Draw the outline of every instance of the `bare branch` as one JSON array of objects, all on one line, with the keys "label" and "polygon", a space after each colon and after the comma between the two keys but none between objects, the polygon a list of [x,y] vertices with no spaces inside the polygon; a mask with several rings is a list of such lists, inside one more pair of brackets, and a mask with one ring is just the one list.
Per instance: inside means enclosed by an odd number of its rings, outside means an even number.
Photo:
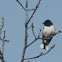
[{"label": "bare branch", "polygon": [[3,29],[4,23],[4,17],[2,17],[2,24],[0,30],[0,39],[1,39],[2,27]]},{"label": "bare branch", "polygon": [[27,47],[34,43],[37,39],[37,38],[29,44],[28,43]]},{"label": "bare branch", "polygon": [[22,6],[22,7],[25,11],[26,11],[26,10],[22,4],[21,4],[19,0],[16,1]]},{"label": "bare branch", "polygon": [[35,38],[36,39],[35,33],[34,32],[34,28],[33,30],[34,26],[32,22],[32,31]]},{"label": "bare branch", "polygon": [[5,62],[1,51],[0,49],[0,58],[2,62]]},{"label": "bare branch", "polygon": [[[22,7],[25,11],[26,11],[26,10],[22,4],[21,4],[19,0],[16,1],[22,6]],[[35,9],[37,8],[33,9],[28,9],[27,11],[37,10]]]},{"label": "bare branch", "polygon": [[7,30],[4,30],[4,34],[3,39],[1,38],[2,30],[3,26],[4,28],[4,17],[2,17],[2,24],[0,30],[0,41],[1,39],[3,41],[2,48],[2,53],[0,48],[0,58],[2,62],[6,62],[4,60],[4,54],[3,56],[4,52],[4,43],[5,41],[8,42],[9,42],[9,40],[5,40],[5,32]]},{"label": "bare branch", "polygon": [[54,49],[55,44],[45,53],[41,53],[37,56],[30,58],[26,58],[23,60],[35,59],[47,54],[48,53],[50,52],[53,47]]},{"label": "bare branch", "polygon": [[2,20],[1,31],[4,25],[4,17],[2,17]]},{"label": "bare branch", "polygon": [[28,10],[27,12],[28,8],[28,0],[26,0],[26,15],[25,26],[25,45],[27,45],[27,35],[28,37],[27,32],[27,26],[28,14]]},{"label": "bare branch", "polygon": [[4,45],[5,35],[5,31],[7,30],[4,30],[3,42],[2,47],[2,56],[4,53]]},{"label": "bare branch", "polygon": [[[4,55],[4,47],[5,35],[5,31],[7,30],[4,30],[3,42],[2,47],[1,59],[2,62],[6,62],[4,60],[3,53]],[[0,50],[0,52],[1,52],[1,51]]]},{"label": "bare branch", "polygon": [[1,35],[2,31],[1,33],[1,27],[0,30],[0,38],[1,40]]},{"label": "bare branch", "polygon": [[25,55],[25,53],[27,46],[26,48],[27,44],[27,36],[28,38],[27,31],[27,26],[28,14],[28,10],[27,12],[28,8],[28,0],[26,0],[26,15],[25,26],[25,43],[22,56],[21,62],[25,61],[23,60]]},{"label": "bare branch", "polygon": [[33,22],[29,28],[28,26],[28,29],[33,27],[34,29]]},{"label": "bare branch", "polygon": [[29,44],[28,43],[27,47],[34,43],[35,42],[37,41],[35,40],[41,39],[45,39],[43,40],[47,39],[51,39],[50,38],[55,36],[57,34],[61,33],[61,31],[56,32],[54,35],[53,35],[48,38],[40,38],[38,37],[33,41]]},{"label": "bare branch", "polygon": [[[9,40],[4,40],[4,42],[9,42]],[[0,39],[1,40],[3,41],[3,39]]]},{"label": "bare branch", "polygon": [[28,24],[35,13],[37,9],[39,6],[41,0],[39,0],[38,4],[37,4],[35,9],[33,13],[29,19],[27,23]]}]

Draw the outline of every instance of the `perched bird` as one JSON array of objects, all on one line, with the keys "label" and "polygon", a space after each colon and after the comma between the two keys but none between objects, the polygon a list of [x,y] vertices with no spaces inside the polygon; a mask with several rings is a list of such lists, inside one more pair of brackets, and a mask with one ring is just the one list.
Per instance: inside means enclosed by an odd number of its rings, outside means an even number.
[{"label": "perched bird", "polygon": [[[48,46],[52,38],[51,36],[55,33],[55,27],[54,27],[52,22],[50,20],[46,20],[43,24],[44,24],[44,26],[42,34],[42,38],[44,38],[42,43],[40,47],[43,49],[47,50],[48,51],[49,50]],[[47,38],[48,38],[48,39],[47,40]]]}]

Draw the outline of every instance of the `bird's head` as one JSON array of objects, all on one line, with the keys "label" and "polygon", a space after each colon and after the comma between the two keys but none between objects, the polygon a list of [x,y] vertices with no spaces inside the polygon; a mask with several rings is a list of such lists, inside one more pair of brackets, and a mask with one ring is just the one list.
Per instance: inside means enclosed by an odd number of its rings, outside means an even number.
[{"label": "bird's head", "polygon": [[45,20],[47,21],[44,21],[44,23],[42,23],[46,26],[50,26],[54,24],[49,20]]}]

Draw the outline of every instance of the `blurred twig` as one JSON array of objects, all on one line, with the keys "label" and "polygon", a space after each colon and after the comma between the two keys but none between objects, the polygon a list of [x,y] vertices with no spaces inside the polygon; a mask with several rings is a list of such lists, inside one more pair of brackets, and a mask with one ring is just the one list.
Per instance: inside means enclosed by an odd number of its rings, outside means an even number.
[{"label": "blurred twig", "polygon": [[1,41],[1,37],[2,29],[4,25],[4,17],[2,17],[2,24],[0,30],[0,39]]},{"label": "blurred twig", "polygon": [[5,35],[5,31],[7,30],[4,30],[3,42],[2,47],[2,56],[4,53],[4,47]]},{"label": "blurred twig", "polygon": [[2,24],[0,30],[0,40],[3,41],[2,46],[2,53],[0,48],[0,58],[2,62],[5,62],[4,57],[4,42],[6,42],[4,41],[9,42],[9,40],[5,40],[5,34],[6,29],[2,32],[4,32],[3,40],[1,37],[2,31],[3,26],[4,28],[4,17],[2,17]]},{"label": "blurred twig", "polygon": [[6,62],[4,60],[4,58],[2,54],[1,49],[0,51],[0,58],[2,62]]}]

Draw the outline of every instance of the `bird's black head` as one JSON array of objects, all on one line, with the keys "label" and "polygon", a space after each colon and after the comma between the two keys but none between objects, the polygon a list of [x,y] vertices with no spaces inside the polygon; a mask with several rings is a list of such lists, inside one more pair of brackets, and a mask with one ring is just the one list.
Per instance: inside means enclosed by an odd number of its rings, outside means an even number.
[{"label": "bird's black head", "polygon": [[49,20],[46,20],[43,24],[46,26],[50,26],[54,24]]}]

